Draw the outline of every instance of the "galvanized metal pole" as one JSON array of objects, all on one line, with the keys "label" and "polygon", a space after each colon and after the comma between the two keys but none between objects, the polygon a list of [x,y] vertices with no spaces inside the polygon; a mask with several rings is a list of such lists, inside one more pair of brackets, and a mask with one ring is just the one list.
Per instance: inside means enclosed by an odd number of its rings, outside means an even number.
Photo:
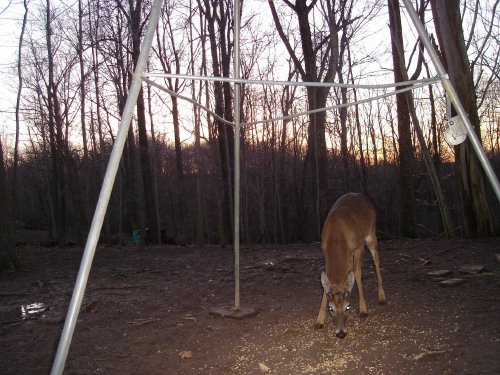
[{"label": "galvanized metal pole", "polygon": [[122,117],[118,134],[115,141],[101,189],[96,209],[87,241],[72,297],[59,344],[51,372],[51,375],[59,375],[63,373],[64,368],[75,327],[93,259],[115,179],[137,99],[142,84],[141,73],[145,70],[151,45],[159,18],[163,0],[155,0],[151,11],[149,23],[144,39],[127,100]]},{"label": "galvanized metal pole", "polygon": [[417,31],[438,73],[441,77],[444,88],[447,94],[458,114],[464,123],[467,134],[476,153],[494,190],[498,200],[500,203],[500,185],[497,177],[490,164],[479,140],[468,117],[466,112],[459,99],[458,95],[449,78],[432,44],[424,27],[420,21],[416,12],[410,0],[402,0]]},{"label": "galvanized metal pole", "polygon": [[[240,307],[240,84],[235,82],[234,87],[234,270],[235,286],[234,309],[239,311]],[[240,79],[240,0],[234,0],[234,57],[233,61],[234,65],[234,79]]]}]

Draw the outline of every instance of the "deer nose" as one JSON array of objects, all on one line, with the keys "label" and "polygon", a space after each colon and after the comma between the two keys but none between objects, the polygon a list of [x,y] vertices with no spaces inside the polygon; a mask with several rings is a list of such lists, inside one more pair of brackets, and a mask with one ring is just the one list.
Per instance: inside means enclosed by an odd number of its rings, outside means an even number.
[{"label": "deer nose", "polygon": [[339,331],[341,332],[336,333],[336,336],[341,339],[344,339],[347,335],[347,333],[343,331]]}]

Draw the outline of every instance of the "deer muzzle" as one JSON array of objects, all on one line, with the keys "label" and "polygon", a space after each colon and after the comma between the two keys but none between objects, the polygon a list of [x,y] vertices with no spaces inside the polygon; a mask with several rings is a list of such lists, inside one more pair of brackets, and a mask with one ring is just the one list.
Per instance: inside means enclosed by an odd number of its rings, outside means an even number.
[{"label": "deer muzzle", "polygon": [[335,327],[335,333],[338,338],[343,339],[347,336],[346,325],[347,316],[346,315],[343,311],[339,311],[333,316],[333,320]]}]

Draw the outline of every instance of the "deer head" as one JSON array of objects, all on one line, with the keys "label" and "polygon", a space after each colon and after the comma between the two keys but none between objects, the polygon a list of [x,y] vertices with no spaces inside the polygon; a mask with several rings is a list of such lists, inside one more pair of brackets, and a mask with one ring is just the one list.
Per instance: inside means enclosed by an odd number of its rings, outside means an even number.
[{"label": "deer head", "polygon": [[321,275],[321,281],[328,300],[328,309],[332,317],[335,327],[335,332],[336,336],[343,339],[347,336],[346,328],[347,312],[350,308],[350,299],[351,291],[353,287],[355,278],[354,273],[350,271],[345,282],[341,285],[332,284],[324,270]]}]

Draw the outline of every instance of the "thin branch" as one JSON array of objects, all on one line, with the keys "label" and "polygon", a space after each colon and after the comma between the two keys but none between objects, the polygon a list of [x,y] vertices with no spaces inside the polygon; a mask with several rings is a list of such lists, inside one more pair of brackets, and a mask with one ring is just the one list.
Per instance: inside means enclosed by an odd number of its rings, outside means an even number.
[{"label": "thin branch", "polygon": [[[293,61],[296,68],[301,76],[303,80],[306,80],[306,73],[303,69],[299,60],[291,46],[287,37],[284,32],[281,24],[273,1],[269,0],[268,2],[271,9],[271,12],[277,28],[277,30],[283,42]],[[286,0],[284,1],[289,3]]]}]

